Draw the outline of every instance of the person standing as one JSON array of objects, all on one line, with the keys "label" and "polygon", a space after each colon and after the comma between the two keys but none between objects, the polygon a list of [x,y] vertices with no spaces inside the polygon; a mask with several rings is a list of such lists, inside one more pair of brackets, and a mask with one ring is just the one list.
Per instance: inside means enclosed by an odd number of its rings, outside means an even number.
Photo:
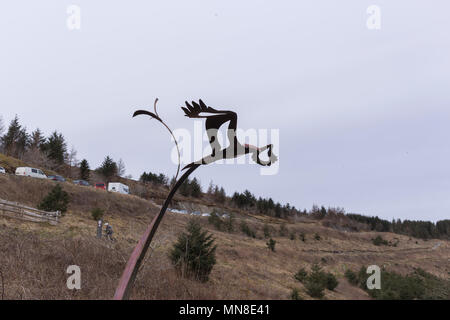
[{"label": "person standing", "polygon": [[106,229],[105,227],[106,236],[109,240],[113,241],[113,236],[112,238],[113,232],[112,226],[108,223],[105,223]]}]

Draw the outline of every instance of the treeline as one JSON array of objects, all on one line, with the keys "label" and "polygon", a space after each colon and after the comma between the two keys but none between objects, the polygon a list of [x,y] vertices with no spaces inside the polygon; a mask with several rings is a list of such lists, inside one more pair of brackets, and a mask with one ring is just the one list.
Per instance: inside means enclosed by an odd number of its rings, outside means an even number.
[{"label": "treeline", "polygon": [[236,192],[231,196],[231,202],[237,207],[241,209],[248,210],[254,210],[261,214],[275,216],[275,217],[284,218],[294,214],[300,214],[301,212],[297,210],[294,206],[290,206],[289,202],[288,204],[282,205],[278,202],[275,203],[272,198],[265,198],[259,197],[258,199],[248,190],[246,190],[242,193]]},{"label": "treeline", "polygon": [[391,222],[381,219],[378,217],[370,217],[357,214],[347,214],[347,217],[358,222],[367,224],[372,231],[385,232],[391,232],[410,236],[423,239],[440,238],[450,238],[450,220],[442,220],[435,223],[428,221],[420,221],[402,220],[398,219]]},{"label": "treeline", "polygon": [[149,171],[147,174],[147,172],[143,172],[143,173],[140,177],[140,181],[146,184],[150,183],[158,185],[168,186],[168,177],[161,173],[160,174],[156,174]]},{"label": "treeline", "polygon": [[[0,152],[12,157],[17,158],[32,165],[57,172],[70,178],[78,178],[84,180],[89,180],[91,175],[91,169],[87,159],[78,160],[75,148],[68,149],[68,144],[63,134],[55,130],[51,134],[47,136],[38,128],[29,133],[26,127],[21,125],[17,114],[6,129],[1,116],[0,119]],[[107,180],[117,176],[125,176],[125,165],[121,158],[117,163],[111,157],[106,156],[103,162],[95,171]]]},{"label": "treeline", "polygon": [[67,144],[62,134],[55,131],[48,136],[44,136],[43,132],[38,128],[30,133],[28,133],[26,128],[20,124],[17,114],[10,123],[5,133],[1,132],[0,143],[1,151],[7,155],[26,161],[29,161],[39,165],[45,165],[50,169],[55,169],[64,164],[72,162],[76,151],[69,152],[67,148]]}]

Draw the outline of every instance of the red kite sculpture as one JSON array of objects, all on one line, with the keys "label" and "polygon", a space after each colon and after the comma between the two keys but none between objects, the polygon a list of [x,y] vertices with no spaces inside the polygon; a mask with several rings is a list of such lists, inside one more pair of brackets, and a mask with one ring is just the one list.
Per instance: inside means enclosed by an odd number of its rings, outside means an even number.
[{"label": "red kite sculpture", "polygon": [[[119,300],[128,299],[130,295],[137,273],[155,233],[173,197],[180,186],[188,177],[193,172],[201,165],[205,165],[221,159],[235,158],[241,155],[252,154],[252,159],[257,163],[263,166],[269,166],[278,159],[272,152],[272,145],[270,144],[260,148],[246,144],[241,144],[236,137],[237,119],[237,114],[232,111],[220,111],[205,105],[201,99],[198,104],[192,100],[192,105],[185,101],[186,107],[181,107],[188,118],[206,118],[206,128],[212,150],[212,154],[186,166],[182,170],[188,169],[176,182],[165,201],[158,215],[153,219],[131,254],[115,292],[114,299]],[[178,155],[180,161],[180,155],[177,142],[171,130],[159,116],[156,110],[156,104],[159,99],[156,99],[154,105],[154,113],[144,110],[139,110],[134,113],[133,117],[140,115],[147,115],[163,124],[170,132],[176,144]],[[227,134],[230,144],[227,148],[223,148],[218,141],[217,133],[220,127],[228,121],[230,122],[228,126]],[[267,150],[269,159],[265,161],[260,159],[260,154]],[[179,162],[176,178],[178,177],[180,165]],[[204,115],[209,113],[213,115]]]}]

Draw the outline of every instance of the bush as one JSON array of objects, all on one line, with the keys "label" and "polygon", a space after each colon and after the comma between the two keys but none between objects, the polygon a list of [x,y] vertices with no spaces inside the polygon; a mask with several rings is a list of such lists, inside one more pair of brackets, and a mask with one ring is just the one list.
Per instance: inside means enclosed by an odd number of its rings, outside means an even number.
[{"label": "bush", "polygon": [[95,208],[91,210],[91,215],[93,219],[94,220],[98,221],[99,220],[103,217],[104,212],[105,211],[99,208]]},{"label": "bush", "polygon": [[292,300],[302,300],[304,299],[300,296],[299,291],[297,288],[293,288],[291,292],[291,295],[290,296]]},{"label": "bush", "polygon": [[300,268],[299,270],[294,276],[295,279],[302,283],[306,280],[308,275],[306,270],[304,268]]},{"label": "bush", "polygon": [[[371,276],[362,270],[366,268],[362,267],[360,273],[360,285],[372,298],[380,300],[405,300],[424,299],[425,290],[428,285],[424,283],[425,278],[420,276],[417,272],[404,276],[394,272],[390,272],[383,269],[381,271],[381,277],[382,281],[380,290],[369,290],[366,285],[367,278]],[[446,281],[445,280],[438,282],[442,283]]]},{"label": "bush", "polygon": [[208,218],[208,222],[213,225],[214,225],[215,228],[220,231],[221,230],[222,230],[223,221],[222,220],[217,214],[214,210]]},{"label": "bush", "polygon": [[314,298],[322,298],[324,295],[324,286],[320,283],[315,282],[309,279],[308,280],[305,284],[305,287],[307,291],[308,295],[309,295]]},{"label": "bush", "polygon": [[282,237],[286,236],[288,233],[288,229],[287,229],[285,224],[283,222],[280,226],[279,235]]},{"label": "bush", "polygon": [[326,288],[329,290],[333,291],[338,285],[338,281],[335,276],[331,273],[327,273],[326,276]]},{"label": "bush", "polygon": [[39,210],[49,211],[60,211],[63,215],[67,210],[69,201],[69,197],[68,193],[63,190],[59,184],[55,185],[43,200],[37,206]]},{"label": "bush", "polygon": [[241,224],[241,228],[242,232],[243,232],[248,236],[254,238],[256,238],[256,233],[249,227],[245,221],[242,221]]},{"label": "bush", "polygon": [[190,220],[186,228],[186,232],[179,235],[177,242],[174,245],[170,253],[170,260],[180,274],[185,277],[192,277],[203,282],[208,280],[211,271],[216,262],[215,252],[217,247],[214,243],[212,236],[205,231],[203,231],[199,223],[195,220]]},{"label": "bush", "polygon": [[276,241],[271,238],[270,238],[268,242],[266,243],[268,248],[272,251],[274,252],[275,250]]},{"label": "bush", "polygon": [[264,236],[265,238],[269,238],[271,236],[270,227],[266,224],[265,223],[263,228]]},{"label": "bush", "polygon": [[[308,276],[305,275],[306,272],[301,272],[301,274],[299,270],[298,277],[303,280],[304,284],[308,294],[312,297],[317,298],[322,298],[324,295],[323,291],[326,287],[329,290],[334,290],[338,286],[338,282],[336,278],[333,274],[323,272],[320,266],[317,263],[312,266],[310,275]],[[297,279],[297,273],[296,276]]]},{"label": "bush", "polygon": [[359,286],[364,290],[374,299],[387,300],[404,300],[423,299],[428,300],[433,299],[446,300],[450,300],[450,280],[442,279],[435,276],[420,269],[416,269],[412,274],[404,275],[382,269],[381,276],[382,281],[380,290],[368,290],[366,282],[370,275],[366,273],[366,269],[363,265],[360,270],[358,275],[354,272],[350,270],[346,270],[346,276],[350,283]]},{"label": "bush", "polygon": [[295,240],[296,238],[295,233],[293,232],[291,232],[289,237],[291,241],[292,240]]},{"label": "bush", "polygon": [[320,266],[317,263],[313,265],[311,269],[311,273],[307,278],[305,282],[305,287],[307,290],[307,292],[311,297],[316,298],[321,298],[325,295],[324,294],[323,292],[326,286],[326,281],[324,272],[322,271]]},{"label": "bush", "polygon": [[232,213],[230,213],[228,217],[226,219],[224,223],[224,227],[226,231],[230,233],[234,231],[234,214]]},{"label": "bush", "polygon": [[372,243],[376,246],[386,245],[386,246],[388,245],[388,241],[384,240],[381,236],[377,236],[376,238],[372,239]]},{"label": "bush", "polygon": [[315,240],[320,241],[321,239],[320,235],[317,233],[315,233],[314,238]]},{"label": "bush", "polygon": [[346,277],[350,284],[354,285],[358,285],[359,281],[359,279],[356,273],[350,269],[347,269],[344,275]]},{"label": "bush", "polygon": [[300,233],[299,237],[301,241],[305,242],[306,240],[305,234],[303,232],[301,233]]}]

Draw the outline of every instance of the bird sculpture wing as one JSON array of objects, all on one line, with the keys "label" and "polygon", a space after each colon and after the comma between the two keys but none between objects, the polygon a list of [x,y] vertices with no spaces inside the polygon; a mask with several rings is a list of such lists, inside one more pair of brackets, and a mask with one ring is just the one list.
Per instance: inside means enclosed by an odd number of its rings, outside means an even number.
[{"label": "bird sculpture wing", "polygon": [[200,99],[198,103],[194,101],[191,102],[191,104],[186,101],[185,102],[186,107],[181,107],[181,109],[185,112],[185,116],[189,117],[190,118],[206,118],[209,116],[201,115],[201,113],[206,113],[221,114],[225,112],[218,110],[208,106]]}]

